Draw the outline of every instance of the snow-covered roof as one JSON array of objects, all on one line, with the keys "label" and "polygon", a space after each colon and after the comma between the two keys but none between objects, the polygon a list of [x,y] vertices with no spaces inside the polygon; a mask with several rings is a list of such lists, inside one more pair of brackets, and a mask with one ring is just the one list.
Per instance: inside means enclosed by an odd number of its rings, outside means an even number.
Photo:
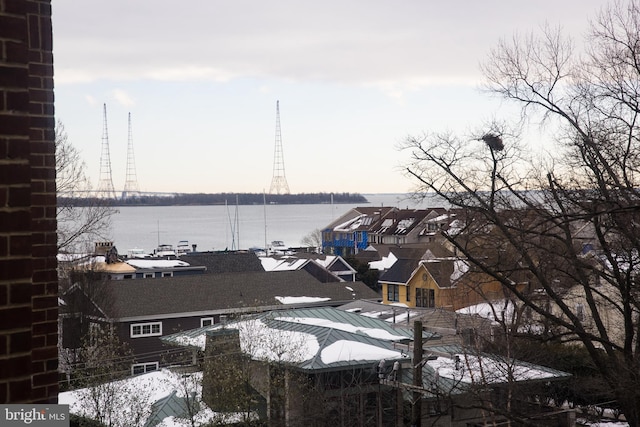
[{"label": "snow-covered roof", "polygon": [[277,296],[274,298],[282,304],[299,304],[306,303],[321,302],[330,301],[332,298],[322,297],[318,297],[296,296],[288,296],[290,297],[282,296]]},{"label": "snow-covered roof", "polygon": [[[159,370],[113,382],[112,390],[116,390],[115,396],[108,396],[104,392],[105,398],[115,399],[112,404],[126,409],[132,407],[131,402],[135,402],[144,417],[148,417],[146,425],[153,425],[157,427],[184,427],[191,426],[191,421],[174,415],[168,416],[166,412],[153,410],[162,402],[173,395],[184,398],[185,385],[183,372],[173,372],[167,369]],[[239,420],[243,417],[233,413],[217,413],[208,408],[202,398],[202,372],[195,372],[190,374],[194,379],[185,387],[193,387],[199,402],[200,410],[193,418],[196,427],[210,425],[212,420],[223,419],[231,422]],[[70,413],[92,417],[93,413],[89,389],[85,388],[59,393],[58,398],[58,403],[68,405]],[[127,411],[119,411],[120,420],[124,426],[129,420]]]},{"label": "snow-covered roof", "polygon": [[570,374],[550,368],[492,354],[467,351],[461,346],[440,346],[427,349],[433,357],[428,358],[423,369],[423,383],[426,388],[432,389],[437,388],[440,393],[463,393],[471,386],[488,386],[512,382],[549,381],[569,378]]},{"label": "snow-covered roof", "polygon": [[129,259],[125,262],[130,265],[137,268],[144,269],[164,268],[187,267],[191,265],[184,261],[178,260],[156,259]]},{"label": "snow-covered roof", "polygon": [[378,261],[373,261],[369,262],[369,268],[372,269],[383,271],[390,269],[397,260],[397,258],[391,251],[388,256],[384,257]]},{"label": "snow-covered roof", "polygon": [[514,320],[515,310],[514,302],[504,299],[501,300],[498,300],[489,302],[485,302],[473,305],[456,310],[456,312],[461,314],[476,315],[497,322],[505,322],[509,323]]},{"label": "snow-covered roof", "polygon": [[388,360],[401,359],[408,357],[396,346],[398,342],[411,340],[413,332],[409,329],[393,328],[386,322],[331,308],[319,308],[317,309],[302,309],[268,313],[224,325],[216,325],[163,337],[165,342],[204,349],[207,333],[217,334],[226,329],[234,329],[238,330],[242,351],[258,360],[277,360],[292,363],[302,370],[331,370],[349,366],[374,363],[384,358]]}]

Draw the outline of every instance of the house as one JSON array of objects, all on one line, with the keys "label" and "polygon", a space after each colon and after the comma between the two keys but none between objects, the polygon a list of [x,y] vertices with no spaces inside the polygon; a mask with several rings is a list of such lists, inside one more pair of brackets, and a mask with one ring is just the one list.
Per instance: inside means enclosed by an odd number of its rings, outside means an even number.
[{"label": "house", "polygon": [[474,271],[465,260],[455,256],[440,245],[436,244],[427,249],[419,260],[412,258],[400,258],[385,272],[378,278],[382,288],[383,303],[388,304],[403,305],[409,307],[444,308],[454,310],[488,299],[494,299],[503,296],[501,284],[480,272]]},{"label": "house", "polygon": [[[433,345],[425,347],[419,364],[412,358],[414,333],[408,328],[394,327],[386,321],[344,310],[326,307],[263,313],[224,325],[214,325],[164,337],[165,342],[194,349],[203,355],[203,395],[208,406],[219,411],[233,411],[239,402],[229,402],[229,393],[222,390],[251,388],[258,395],[245,396],[245,408],[260,414],[269,424],[286,426],[367,425],[401,426],[407,423],[417,402],[422,425],[463,427],[507,420],[501,414],[512,408],[530,420],[541,420],[540,425],[575,425],[575,413],[571,410],[554,410],[530,397],[546,391],[551,383],[568,379],[568,374],[532,364],[475,351],[460,345]],[[235,355],[246,355],[244,369],[234,368],[226,377],[225,366],[216,362],[222,354],[228,364]],[[421,342],[438,342],[438,334],[423,331]],[[420,371],[420,380],[416,384],[413,375]]]},{"label": "house", "polygon": [[79,338],[99,326],[108,325],[116,331],[119,339],[129,347],[136,361],[131,368],[133,373],[148,372],[170,362],[171,356],[177,358],[183,355],[172,355],[160,341],[160,336],[222,322],[242,314],[295,307],[337,305],[359,298],[378,300],[378,294],[361,282],[350,282],[347,287],[344,282],[321,283],[304,270],[298,271],[205,274],[170,277],[151,280],[99,281],[82,286],[73,286],[62,296],[64,312],[61,316],[63,348],[73,350],[82,344]]},{"label": "house", "polygon": [[451,223],[456,219],[457,215],[456,210],[449,210],[442,208],[432,208],[430,209],[395,209],[391,212],[381,221],[374,224],[369,234],[369,244],[376,244],[395,245],[399,246],[408,244],[429,243],[440,241],[439,237],[442,232],[446,232],[449,228]]},{"label": "house", "polygon": [[259,258],[265,271],[280,271],[305,270],[322,282],[328,282],[343,281],[352,282],[356,281],[356,270],[352,267],[340,256],[306,253],[297,253],[293,255],[281,257],[279,256],[261,257]]},{"label": "house", "polygon": [[469,347],[457,345],[444,345],[425,348],[422,362],[402,365],[394,376],[381,379],[380,383],[403,391],[404,395],[412,402],[412,423],[419,416],[421,424],[436,427],[460,427],[494,425],[524,426],[528,425],[551,426],[575,426],[576,414],[574,409],[556,408],[540,401],[534,397],[547,394],[553,383],[566,380],[571,376],[564,372],[506,357],[476,351]]},{"label": "house", "polygon": [[322,231],[322,249],[323,253],[345,256],[353,256],[366,249],[372,244],[394,245],[421,244],[441,241],[441,233],[446,232],[458,216],[458,211],[441,208],[423,209],[401,209],[386,207],[359,207],[350,210],[342,216],[325,227]]},{"label": "house", "polygon": [[386,304],[379,302],[367,300],[356,300],[337,307],[338,309],[386,321],[392,326],[411,328],[415,321],[422,321],[423,330],[437,335],[437,340],[433,341],[429,340],[422,343],[426,347],[447,344],[455,344],[475,347],[480,344],[479,339],[491,341],[494,337],[495,321],[484,316],[480,316],[475,312],[463,312],[466,308],[455,312],[447,309],[437,308],[412,308]]},{"label": "house", "polygon": [[[223,325],[215,325],[164,337],[165,342],[188,347],[204,353],[204,365],[203,394],[207,405],[215,410],[234,410],[234,405],[229,404],[229,395],[221,390],[234,389],[233,385],[226,382],[223,388],[220,383],[225,377],[224,366],[217,363],[206,365],[207,360],[216,360],[218,355],[224,354],[228,364],[234,354],[241,353],[249,357],[247,370],[234,370],[231,379],[250,386],[259,397],[252,396],[250,400],[263,408],[250,407],[261,415],[272,425],[303,425],[316,426],[333,425],[394,425],[396,421],[394,408],[398,393],[390,387],[380,387],[379,380],[382,365],[384,371],[396,362],[409,361],[408,344],[414,336],[409,328],[395,328],[384,321],[329,307],[266,312]],[[241,377],[240,372],[248,372],[247,377]],[[432,334],[426,333],[424,338],[432,338]],[[382,412],[382,404],[388,409]]]},{"label": "house", "polygon": [[369,246],[369,233],[375,224],[384,219],[395,208],[389,207],[358,207],[352,209],[333,222],[322,229],[322,252],[326,254],[345,256],[353,255]]}]

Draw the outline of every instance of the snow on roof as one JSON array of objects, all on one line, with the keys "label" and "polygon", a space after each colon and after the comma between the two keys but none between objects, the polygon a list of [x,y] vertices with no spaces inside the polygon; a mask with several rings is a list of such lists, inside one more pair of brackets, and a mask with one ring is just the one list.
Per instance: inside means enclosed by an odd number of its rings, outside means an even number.
[{"label": "snow on roof", "polygon": [[[120,390],[130,390],[139,394],[144,393],[143,398],[148,401],[149,405],[171,393],[174,388],[171,384],[172,375],[170,371],[164,369],[120,380],[114,383],[118,385],[113,389]],[[87,394],[89,389],[78,389],[76,390],[59,393],[58,398],[58,403],[68,405],[71,413],[82,415],[90,415],[88,409],[83,406],[83,395]]]},{"label": "snow on roof", "polygon": [[260,257],[261,263],[265,271],[271,272],[276,271],[294,271],[300,269],[308,261],[307,259],[291,258],[287,258],[279,259],[268,257]]},{"label": "snow on roof", "polygon": [[335,232],[336,231],[351,231],[356,229],[362,225],[363,221],[363,220],[366,216],[366,214],[362,214],[358,216],[345,222],[334,227]]},{"label": "snow on roof", "polygon": [[454,283],[468,271],[469,271],[469,264],[463,260],[457,259],[454,262],[454,268],[452,273],[451,274],[450,279],[451,283]]},{"label": "snow on roof", "polygon": [[478,304],[456,310],[457,313],[475,315],[494,321],[505,321],[509,322],[514,319],[515,312],[514,311],[515,308],[513,302],[504,299],[496,301],[480,303]]},{"label": "snow on roof", "polygon": [[128,259],[126,262],[130,265],[137,268],[146,268],[144,269],[161,268],[187,267],[191,265],[186,262],[179,260],[153,259]]},{"label": "snow on roof", "polygon": [[370,269],[376,269],[381,271],[390,269],[397,260],[397,258],[391,251],[388,256],[384,257],[378,261],[373,261],[369,262]]},{"label": "snow on roof", "polygon": [[468,384],[497,384],[512,381],[523,381],[554,378],[565,374],[539,366],[526,363],[480,355],[460,353],[451,355],[451,357],[438,357],[434,360],[428,360],[427,364],[437,372],[437,376]]},{"label": "snow on roof", "polygon": [[323,259],[320,258],[314,259],[315,262],[326,268],[337,258],[337,256],[331,255],[325,255],[327,256]]},{"label": "snow on roof", "polygon": [[354,333],[361,333],[371,337],[389,341],[393,341],[406,340],[407,337],[403,335],[397,335],[385,330],[376,328],[369,328],[356,326],[348,323],[343,323],[332,321],[327,319],[312,317],[277,317],[274,319],[294,323],[299,323],[307,325],[320,326],[344,331]]},{"label": "snow on roof", "polygon": [[285,362],[297,363],[309,360],[319,352],[320,346],[317,339],[314,335],[303,332],[270,328],[260,320],[254,319],[255,320],[239,321],[229,326],[238,330],[240,334],[240,343],[242,351],[250,355],[254,360],[284,361]]},{"label": "snow on roof", "polygon": [[369,344],[347,340],[338,340],[323,349],[321,353],[321,359],[323,363],[328,364],[344,361],[368,360],[395,359],[403,357],[402,352],[382,348]]},{"label": "snow on roof", "polygon": [[332,298],[324,297],[315,297],[299,296],[293,297],[291,296],[287,297],[277,296],[274,298],[280,302],[280,303],[285,304],[293,304],[306,303],[321,302],[330,301]]}]

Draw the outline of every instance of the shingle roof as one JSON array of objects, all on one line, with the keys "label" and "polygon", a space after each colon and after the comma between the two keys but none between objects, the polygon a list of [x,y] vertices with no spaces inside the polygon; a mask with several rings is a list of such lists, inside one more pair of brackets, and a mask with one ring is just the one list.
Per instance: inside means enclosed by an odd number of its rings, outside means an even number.
[{"label": "shingle roof", "polygon": [[338,304],[358,298],[378,299],[379,295],[361,282],[337,283],[321,283],[305,271],[285,271],[281,272],[264,272],[205,274],[152,279],[117,281],[111,282],[112,306],[107,314],[114,318],[123,318],[164,315],[205,311],[230,310],[237,308],[267,307],[282,305],[274,297],[307,297],[330,298],[330,304]]},{"label": "shingle roof", "polygon": [[418,261],[411,259],[398,259],[391,267],[390,269],[386,271],[380,276],[379,281],[386,283],[400,283],[405,284],[407,283],[418,266]]},{"label": "shingle roof", "polygon": [[213,273],[255,272],[264,271],[259,259],[254,253],[232,252],[193,252],[181,255],[180,260],[184,261],[193,266],[204,266],[207,268],[206,273]]}]

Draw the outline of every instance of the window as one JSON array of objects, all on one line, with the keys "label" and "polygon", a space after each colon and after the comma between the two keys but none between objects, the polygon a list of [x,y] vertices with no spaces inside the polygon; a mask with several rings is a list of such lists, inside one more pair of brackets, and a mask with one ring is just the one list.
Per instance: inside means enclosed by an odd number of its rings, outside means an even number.
[{"label": "window", "polygon": [[151,273],[143,273],[143,278],[154,278],[154,273],[150,272]]},{"label": "window", "polygon": [[149,322],[151,323],[131,324],[130,334],[131,338],[145,337],[150,336],[158,336],[162,335],[162,322]]},{"label": "window", "polygon": [[138,375],[143,374],[149,372],[155,371],[159,369],[159,363],[157,362],[148,362],[150,363],[145,363],[133,364],[131,368],[132,374],[133,375]]},{"label": "window", "polygon": [[133,275],[129,274],[125,274],[123,277],[123,279],[132,279],[134,278]]},{"label": "window", "polygon": [[390,301],[395,301],[395,302],[399,301],[399,285],[395,285],[389,284],[387,286],[387,300]]},{"label": "window", "polygon": [[576,316],[580,321],[584,321],[585,319],[584,305],[582,303],[578,303],[577,305],[576,303]]},{"label": "window", "polygon": [[173,277],[173,272],[162,272],[162,277]]},{"label": "window", "polygon": [[210,326],[214,324],[214,318],[212,317],[208,317],[206,318],[201,318],[201,327]]},{"label": "window", "polygon": [[420,307],[435,308],[435,293],[434,289],[416,288],[416,306]]}]

